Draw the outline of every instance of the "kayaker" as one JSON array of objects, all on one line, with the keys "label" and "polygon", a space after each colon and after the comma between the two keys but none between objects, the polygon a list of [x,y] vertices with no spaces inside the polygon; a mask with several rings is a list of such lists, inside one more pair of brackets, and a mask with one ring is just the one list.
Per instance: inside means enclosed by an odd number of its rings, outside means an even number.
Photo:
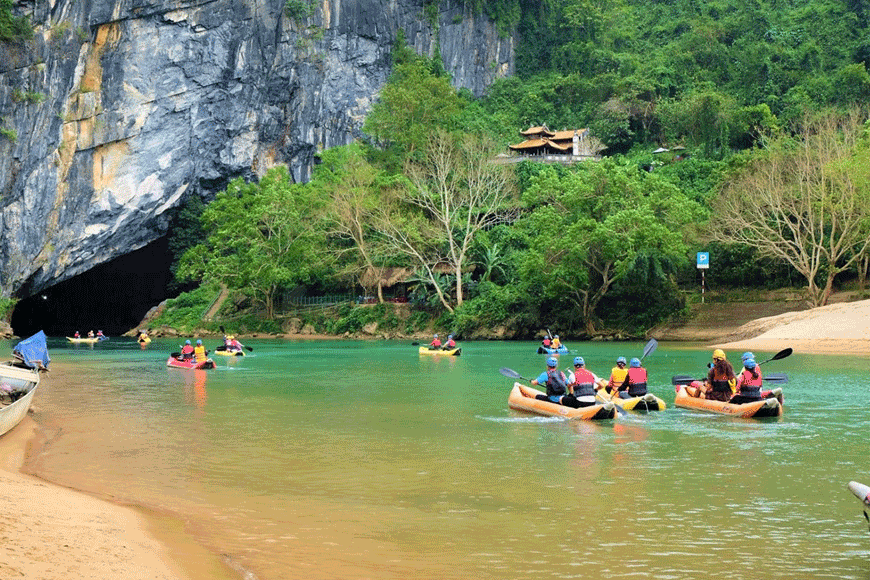
[{"label": "kayaker", "polygon": [[733,396],[736,383],[736,377],[734,373],[732,365],[727,361],[724,351],[720,349],[713,350],[713,366],[709,371],[704,385],[703,392],[699,394],[704,398],[726,402]]},{"label": "kayaker", "polygon": [[629,370],[626,367],[627,362],[625,357],[621,356],[616,359],[616,366],[612,368],[610,377],[605,391],[609,394],[615,390],[619,390],[623,385],[626,379]]},{"label": "kayaker", "polygon": [[182,347],[180,360],[187,360],[193,358],[195,349],[192,345],[189,339],[185,341],[185,345]]},{"label": "kayaker", "polygon": [[106,338],[102,330],[98,330],[97,333],[96,337],[102,339]]},{"label": "kayaker", "polygon": [[558,334],[554,336],[551,344],[551,348],[556,349],[558,350],[562,345]]},{"label": "kayaker", "polygon": [[80,338],[80,334],[79,331],[76,331],[74,334],[74,338]]},{"label": "kayaker", "polygon": [[453,334],[449,334],[451,335],[448,335],[446,343],[442,346],[442,350],[451,350],[456,348],[456,343],[453,338]]},{"label": "kayaker", "polygon": [[578,356],[573,359],[574,369],[573,378],[568,385],[569,394],[562,398],[562,404],[569,407],[578,408],[590,406],[596,404],[595,394],[597,385],[603,381],[593,373],[585,368],[585,362],[583,357]]},{"label": "kayaker", "polygon": [[435,334],[433,339],[429,346],[430,350],[438,350],[440,349],[442,344],[440,340],[439,339],[439,335]]},{"label": "kayaker", "polygon": [[647,387],[648,377],[646,369],[643,367],[640,359],[635,357],[631,359],[624,384],[619,389],[619,397],[625,399],[647,395]]},{"label": "kayaker", "polygon": [[238,352],[243,350],[243,345],[239,341],[235,339],[234,335],[224,336],[225,348],[226,350],[232,352]]},{"label": "kayaker", "polygon": [[737,393],[728,401],[733,404],[740,404],[757,401],[763,399],[762,390],[762,384],[763,378],[760,371],[760,367],[753,358],[749,358],[744,361],[744,367],[737,380]]},{"label": "kayaker", "polygon": [[550,336],[545,336],[542,340],[542,346],[545,348],[549,349],[551,346],[551,341],[549,337]]},{"label": "kayaker", "polygon": [[569,382],[564,373],[557,369],[558,361],[555,357],[548,357],[546,362],[547,370],[541,373],[537,378],[530,381],[532,385],[546,385],[546,394],[542,394],[536,395],[536,399],[547,401],[558,404],[562,404],[562,401],[567,392]]},{"label": "kayaker", "polygon": [[205,362],[207,360],[207,356],[206,351],[201,339],[197,339],[194,351],[195,358],[197,363]]},{"label": "kayaker", "polygon": [[88,334],[88,338],[94,338],[94,332],[93,330],[89,330]]}]

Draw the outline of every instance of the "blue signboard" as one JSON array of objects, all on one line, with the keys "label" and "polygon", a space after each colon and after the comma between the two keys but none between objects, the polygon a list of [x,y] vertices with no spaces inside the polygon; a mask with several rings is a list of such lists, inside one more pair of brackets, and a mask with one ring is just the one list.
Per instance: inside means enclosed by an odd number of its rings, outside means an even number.
[{"label": "blue signboard", "polygon": [[696,256],[697,264],[697,269],[709,269],[709,252],[697,252],[697,258]]}]

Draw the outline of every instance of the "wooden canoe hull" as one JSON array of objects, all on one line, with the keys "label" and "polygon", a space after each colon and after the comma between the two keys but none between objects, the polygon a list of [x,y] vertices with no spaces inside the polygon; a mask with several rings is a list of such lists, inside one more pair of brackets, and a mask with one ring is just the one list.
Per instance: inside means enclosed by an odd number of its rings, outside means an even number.
[{"label": "wooden canoe hull", "polygon": [[210,358],[198,363],[194,360],[188,361],[182,361],[170,355],[167,361],[167,366],[175,368],[190,369],[212,369],[216,367],[214,363]]},{"label": "wooden canoe hull", "polygon": [[549,402],[536,399],[536,395],[545,393],[531,387],[515,382],[508,401],[510,408],[540,415],[574,419],[597,420],[614,418],[617,408],[611,403],[598,404],[577,409]]},{"label": "wooden canoe hull", "polygon": [[28,411],[40,381],[39,371],[20,368],[9,365],[0,365],[0,385],[8,385],[18,391],[27,390],[26,394],[7,406],[0,409],[0,435],[5,434],[19,424]]},{"label": "wooden canoe hull", "polygon": [[743,418],[760,418],[781,416],[783,412],[782,403],[776,398],[770,398],[743,404],[734,404],[689,396],[686,392],[684,385],[676,385],[676,391],[675,406],[685,408]]},{"label": "wooden canoe hull", "polygon": [[422,355],[449,356],[457,356],[461,355],[461,346],[450,350],[436,349],[430,349],[429,347],[421,346],[419,349],[419,354]]}]

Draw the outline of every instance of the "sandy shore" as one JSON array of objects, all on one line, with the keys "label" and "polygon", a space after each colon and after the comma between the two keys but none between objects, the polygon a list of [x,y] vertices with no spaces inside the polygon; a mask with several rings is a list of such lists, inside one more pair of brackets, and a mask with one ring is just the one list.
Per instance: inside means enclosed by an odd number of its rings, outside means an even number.
[{"label": "sandy shore", "polygon": [[119,505],[20,473],[29,448],[37,438],[38,424],[28,415],[18,426],[0,438],[0,531],[4,548],[0,552],[0,579],[9,580],[17,578],[47,580],[215,580],[239,579],[241,575],[233,572],[216,556],[195,543],[183,530],[183,523],[157,514],[146,514],[132,507]]}]

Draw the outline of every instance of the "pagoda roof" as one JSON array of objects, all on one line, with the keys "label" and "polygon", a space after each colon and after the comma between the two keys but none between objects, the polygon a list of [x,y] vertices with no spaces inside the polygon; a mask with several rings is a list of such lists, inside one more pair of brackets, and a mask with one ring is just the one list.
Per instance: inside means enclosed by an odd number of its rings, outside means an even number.
[{"label": "pagoda roof", "polygon": [[543,134],[549,136],[553,136],[555,133],[551,131],[545,126],[538,126],[532,127],[524,131],[520,131],[522,135],[538,135]]}]

